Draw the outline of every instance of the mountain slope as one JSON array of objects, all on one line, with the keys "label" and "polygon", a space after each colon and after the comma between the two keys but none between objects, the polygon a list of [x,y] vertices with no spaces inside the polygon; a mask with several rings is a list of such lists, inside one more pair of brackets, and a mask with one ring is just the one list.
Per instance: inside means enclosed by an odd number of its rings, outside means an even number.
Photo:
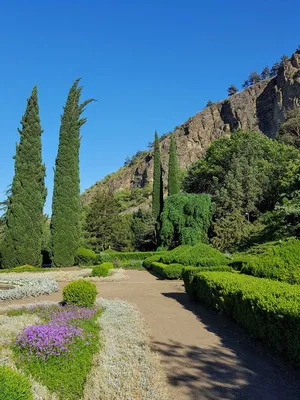
[{"label": "mountain slope", "polygon": [[[210,144],[215,140],[237,129],[250,130],[258,130],[269,137],[274,138],[280,124],[285,118],[286,111],[300,105],[300,53],[298,50],[279,70],[275,77],[262,81],[234,95],[223,101],[217,102],[201,111],[180,126],[174,131],[180,168],[186,168],[203,155]],[[151,149],[146,155],[134,161],[132,165],[120,168],[117,172],[109,175],[84,192],[82,196],[83,202],[89,202],[94,192],[99,185],[108,185],[114,192],[135,187],[142,188],[148,183],[152,183],[153,167],[153,153]],[[164,185],[167,186],[167,173],[169,144],[170,140],[168,136],[161,140],[161,150]]]}]

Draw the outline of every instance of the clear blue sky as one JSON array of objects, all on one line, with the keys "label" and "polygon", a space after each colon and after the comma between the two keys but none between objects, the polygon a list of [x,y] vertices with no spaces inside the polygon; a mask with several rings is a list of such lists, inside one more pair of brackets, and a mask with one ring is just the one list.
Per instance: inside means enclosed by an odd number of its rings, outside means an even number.
[{"label": "clear blue sky", "polygon": [[273,64],[283,53],[290,55],[300,43],[299,24],[300,4],[298,0],[250,1],[212,0],[208,1],[192,0],[97,0],[11,0],[1,2],[0,25],[1,81],[0,116],[0,200],[4,198],[6,187],[12,182],[15,144],[19,139],[17,128],[33,85],[38,84],[41,120],[43,129],[43,158],[47,168],[48,197],[45,211],[51,214],[51,197],[53,185],[53,168],[57,151],[60,117],[70,85],[78,77],[82,77],[83,98],[95,97],[98,101],[89,105],[85,115],[89,120],[82,130],[81,162],[81,187],[82,191],[123,165],[125,157],[145,148],[148,142],[152,140],[155,129],[161,134],[171,130],[204,107],[208,100],[220,100],[226,97],[226,90],[231,83],[240,86],[251,70],[261,71],[266,64]]}]

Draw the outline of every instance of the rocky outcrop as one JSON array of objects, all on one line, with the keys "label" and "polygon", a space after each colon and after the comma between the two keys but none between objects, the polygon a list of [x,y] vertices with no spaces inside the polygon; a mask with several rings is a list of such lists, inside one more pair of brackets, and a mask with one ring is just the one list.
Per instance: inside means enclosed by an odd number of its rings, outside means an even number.
[{"label": "rocky outcrop", "polygon": [[[275,136],[279,126],[284,120],[287,111],[300,105],[300,53],[296,52],[279,70],[275,77],[262,81],[230,97],[224,101],[218,102],[204,109],[177,128],[174,133],[176,142],[179,164],[184,169],[203,156],[211,142],[237,129],[250,130],[257,130],[271,138]],[[146,182],[152,182],[153,168],[153,154],[151,150],[145,157],[139,160],[131,166],[125,167],[107,177],[102,181],[98,182],[84,193],[83,198],[88,202],[97,185],[106,184],[116,191],[132,187],[143,187]],[[168,136],[161,141],[161,147],[163,174],[165,186],[167,179],[167,173],[169,142]]]}]

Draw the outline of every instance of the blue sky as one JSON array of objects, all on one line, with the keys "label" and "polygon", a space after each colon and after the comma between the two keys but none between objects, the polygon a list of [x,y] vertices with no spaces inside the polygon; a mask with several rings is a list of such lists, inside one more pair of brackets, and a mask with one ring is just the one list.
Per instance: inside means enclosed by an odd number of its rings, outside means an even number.
[{"label": "blue sky", "polygon": [[126,156],[146,148],[147,142],[152,141],[155,128],[161,134],[169,131],[203,108],[209,99],[216,101],[226,97],[226,90],[231,83],[240,86],[251,71],[261,71],[266,64],[272,65],[283,54],[290,55],[300,43],[299,26],[300,2],[295,0],[251,1],[212,0],[208,1],[190,0],[125,0],[72,0],[12,0],[1,3],[0,23],[1,83],[0,110],[0,200],[4,198],[4,193],[13,176],[13,157],[19,136],[17,129],[33,86],[38,84],[41,120],[43,129],[43,157],[47,170],[46,182],[48,189],[46,212],[51,214],[51,197],[53,186],[53,168],[57,151],[60,117],[70,85],[78,77],[82,77],[83,99],[94,97],[98,101],[89,105],[84,115],[89,119],[82,130],[81,163],[81,187],[82,191],[123,165]]}]

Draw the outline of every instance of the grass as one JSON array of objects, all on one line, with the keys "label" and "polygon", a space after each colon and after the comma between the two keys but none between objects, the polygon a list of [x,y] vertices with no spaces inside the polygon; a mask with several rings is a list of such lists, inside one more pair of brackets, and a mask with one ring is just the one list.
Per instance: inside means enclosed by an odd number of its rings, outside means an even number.
[{"label": "grass", "polygon": [[[77,339],[74,346],[73,352],[63,356],[52,356],[45,360],[34,357],[29,358],[24,356],[18,346],[14,345],[13,348],[16,364],[26,373],[32,375],[34,379],[48,388],[51,392],[55,392],[59,399],[78,400],[82,395],[86,378],[92,366],[93,361],[93,357],[99,348],[99,334],[100,326],[97,322],[101,311],[99,311],[94,316],[89,319],[85,319],[78,321],[78,326],[83,329],[84,333],[91,335],[89,339],[90,344],[86,346],[86,340]],[[21,309],[17,310],[10,310],[7,315],[19,315],[29,313],[34,313],[34,311],[27,309]],[[36,308],[36,312],[42,317],[41,308]],[[42,320],[47,321],[47,318],[42,318]]]}]

